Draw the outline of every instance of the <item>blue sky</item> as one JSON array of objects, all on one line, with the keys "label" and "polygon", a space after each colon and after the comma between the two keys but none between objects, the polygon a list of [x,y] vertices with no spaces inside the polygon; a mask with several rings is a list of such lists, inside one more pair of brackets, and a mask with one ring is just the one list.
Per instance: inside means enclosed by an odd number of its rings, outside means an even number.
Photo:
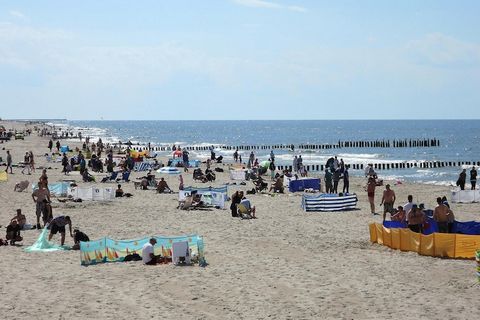
[{"label": "blue sky", "polygon": [[480,118],[480,1],[405,0],[401,1],[214,0],[90,1],[0,1],[0,118],[135,119],[393,119]]}]

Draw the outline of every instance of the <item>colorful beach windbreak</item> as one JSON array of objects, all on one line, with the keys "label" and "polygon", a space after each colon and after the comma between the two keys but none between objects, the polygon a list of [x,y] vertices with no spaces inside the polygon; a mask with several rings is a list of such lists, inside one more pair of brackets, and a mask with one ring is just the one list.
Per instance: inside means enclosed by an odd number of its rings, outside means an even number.
[{"label": "colorful beach windbreak", "polygon": [[[80,256],[82,265],[91,265],[99,263],[112,262],[120,262],[124,261],[125,257],[136,253],[141,256],[142,246],[152,238],[148,237],[142,239],[132,240],[114,240],[106,237],[94,241],[80,242]],[[177,237],[168,237],[154,236],[157,242],[154,248],[154,254],[169,258],[172,258],[172,243],[179,242],[188,241],[189,248],[191,253],[192,261],[198,261],[200,266],[206,265],[204,254],[204,246],[202,237],[195,235],[188,235]]]}]

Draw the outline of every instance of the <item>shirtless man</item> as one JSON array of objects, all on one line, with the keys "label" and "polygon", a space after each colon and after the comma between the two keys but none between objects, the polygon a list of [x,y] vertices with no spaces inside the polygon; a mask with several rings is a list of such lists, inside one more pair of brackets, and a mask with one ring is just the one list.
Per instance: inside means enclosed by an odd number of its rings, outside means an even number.
[{"label": "shirtless man", "polygon": [[17,212],[16,216],[14,216],[11,220],[12,223],[15,220],[22,230],[26,222],[26,218],[24,214],[23,215],[21,209],[17,209],[16,212]]},{"label": "shirtless man", "polygon": [[45,202],[45,200],[49,202],[51,202],[50,197],[50,193],[43,183],[39,183],[38,187],[39,188],[32,193],[32,198],[35,203],[36,203],[37,229],[41,229],[40,222],[40,218],[42,215],[43,219],[45,225],[48,219],[48,213],[46,209]]},{"label": "shirtless man", "polygon": [[416,204],[413,204],[412,208],[408,214],[408,226],[411,231],[418,233],[422,233],[423,231],[423,225],[425,218],[423,211],[419,208],[418,208]]},{"label": "shirtless man", "polygon": [[367,187],[367,191],[368,199],[370,204],[371,212],[374,215],[376,215],[375,211],[375,207],[374,200],[376,183],[375,178],[371,177],[368,180]]},{"label": "shirtless man", "polygon": [[392,213],[394,209],[394,205],[396,198],[395,193],[394,191],[390,189],[390,185],[388,183],[383,193],[382,202],[381,200],[380,206],[384,205],[383,217],[383,221],[385,221],[387,212]]},{"label": "shirtless man", "polygon": [[68,225],[69,227],[69,232],[71,237],[73,238],[72,227],[72,222],[69,216],[58,216],[51,220],[49,227],[50,229],[50,233],[48,238],[49,242],[57,232],[61,234],[61,245],[63,246],[65,241],[65,237],[66,231],[65,226]]},{"label": "shirtless man", "polygon": [[438,196],[437,200],[437,204],[438,204],[434,211],[433,218],[437,223],[439,230],[440,233],[448,233],[449,231],[448,224],[450,220],[449,214],[450,215],[454,213],[442,202],[442,198]]}]

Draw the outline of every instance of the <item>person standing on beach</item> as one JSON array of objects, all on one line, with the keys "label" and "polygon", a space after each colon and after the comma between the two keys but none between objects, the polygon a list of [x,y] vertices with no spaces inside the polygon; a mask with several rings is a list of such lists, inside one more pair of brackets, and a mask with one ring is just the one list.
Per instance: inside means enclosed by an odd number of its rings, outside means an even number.
[{"label": "person standing on beach", "polygon": [[325,192],[328,193],[328,194],[333,192],[332,179],[332,174],[329,168],[326,168],[325,171],[325,178],[324,176],[325,184]]},{"label": "person standing on beach", "polygon": [[434,209],[433,218],[437,223],[438,228],[440,233],[449,233],[449,229],[448,225],[449,217],[448,217],[451,211],[444,203],[443,205],[442,198],[438,196],[437,201],[437,207]]},{"label": "person standing on beach", "polygon": [[184,148],[182,152],[182,159],[184,168],[184,172],[188,172],[189,162],[189,152]]},{"label": "person standing on beach", "polygon": [[334,172],[333,175],[333,193],[336,194],[338,193],[338,186],[340,179],[340,172],[338,167]]},{"label": "person standing on beach", "polygon": [[29,156],[29,163],[31,171],[35,173],[35,166],[34,155],[32,151],[30,151]]},{"label": "person standing on beach", "polygon": [[23,175],[25,172],[26,169],[29,176],[31,174],[30,169],[30,156],[28,152],[26,152],[24,158],[23,166],[24,164],[24,166],[21,172]]},{"label": "person standing on beach", "polygon": [[408,222],[408,215],[410,210],[412,209],[413,205],[413,197],[412,195],[408,195],[407,199],[407,203],[403,206],[403,208],[405,212],[405,221]]},{"label": "person standing on beach", "polygon": [[458,187],[459,185],[461,190],[465,190],[466,176],[466,169],[463,169],[459,176],[459,177],[456,184],[457,184]]},{"label": "person standing on beach", "polygon": [[69,164],[69,160],[67,156],[66,157],[66,153],[63,153],[62,163],[63,169],[62,171],[66,176],[69,171],[68,168]]},{"label": "person standing on beach", "polygon": [[236,149],[233,155],[234,161],[237,162],[238,160],[238,149]]},{"label": "person standing on beach", "polygon": [[343,193],[349,193],[349,175],[348,168],[349,170],[349,165],[346,165],[344,169],[343,176]]},{"label": "person standing on beach", "polygon": [[248,168],[250,168],[254,166],[255,159],[255,155],[253,151],[252,150],[249,156],[249,159]]},{"label": "person standing on beach", "polygon": [[56,144],[57,154],[60,150],[60,144],[59,140],[57,140]]},{"label": "person standing on beach", "polygon": [[275,167],[276,167],[273,159],[271,159],[269,166],[269,168],[271,172],[271,180],[273,181],[275,178]]},{"label": "person standing on beach", "polygon": [[374,198],[375,194],[376,183],[375,178],[371,177],[368,179],[367,188],[367,194],[370,205],[372,215],[376,215],[375,210]]},{"label": "person standing on beach", "polygon": [[53,142],[51,138],[48,143],[48,148],[50,152],[52,152],[53,144]]},{"label": "person standing on beach", "polygon": [[13,174],[12,161],[12,157],[9,150],[7,150],[6,153],[7,153],[6,160],[6,166],[7,164],[5,171],[6,172],[8,172],[9,167],[10,169],[10,173]]},{"label": "person standing on beach", "polygon": [[292,167],[295,172],[299,171],[297,169],[298,157],[295,155],[293,160]]},{"label": "person standing on beach", "polygon": [[303,160],[301,155],[300,154],[297,160],[297,173],[303,165]]},{"label": "person standing on beach", "polygon": [[476,185],[477,171],[475,168],[475,166],[474,165],[470,171],[470,178],[471,186],[471,190],[475,190],[476,189]]},{"label": "person standing on beach", "polygon": [[391,189],[389,184],[387,184],[385,189],[383,193],[383,196],[380,205],[381,207],[383,203],[384,208],[383,213],[383,220],[384,222],[386,218],[386,214],[388,211],[391,215],[392,214],[394,209],[394,205],[396,198],[395,192]]},{"label": "person standing on beach", "polygon": [[273,150],[271,150],[270,154],[270,158],[273,163],[275,159],[275,156]]},{"label": "person standing on beach", "polygon": [[51,202],[50,198],[50,194],[49,190],[45,187],[43,183],[40,182],[38,185],[38,189],[34,190],[32,194],[32,198],[36,205],[37,226],[36,224],[37,229],[41,229],[40,222],[40,217],[42,217],[45,223],[48,219],[48,214],[46,206],[45,207],[46,202]]}]

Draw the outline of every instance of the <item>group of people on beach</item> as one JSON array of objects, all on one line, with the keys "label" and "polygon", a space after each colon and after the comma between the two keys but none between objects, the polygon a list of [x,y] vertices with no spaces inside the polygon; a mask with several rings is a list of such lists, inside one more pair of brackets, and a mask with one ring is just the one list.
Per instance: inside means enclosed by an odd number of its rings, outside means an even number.
[{"label": "group of people on beach", "polygon": [[[463,169],[461,173],[460,172],[459,177],[457,180],[456,184],[461,190],[465,190],[466,179],[467,177],[466,169]],[[476,190],[477,173],[475,166],[473,166],[470,171],[470,176],[471,190]]]},{"label": "group of people on beach", "polygon": [[[387,184],[383,193],[380,205],[381,207],[383,204],[383,222],[386,222],[387,213],[389,213],[391,221],[401,222],[407,224],[409,229],[420,234],[424,231],[424,227],[428,220],[428,212],[423,203],[418,205],[413,202],[413,195],[408,195],[406,203],[402,206],[395,208],[396,196],[390,185]],[[451,233],[455,218],[454,214],[449,205],[446,196],[436,198],[437,205],[434,209],[431,218],[436,222],[440,233]],[[379,213],[371,212],[375,215]]]}]

